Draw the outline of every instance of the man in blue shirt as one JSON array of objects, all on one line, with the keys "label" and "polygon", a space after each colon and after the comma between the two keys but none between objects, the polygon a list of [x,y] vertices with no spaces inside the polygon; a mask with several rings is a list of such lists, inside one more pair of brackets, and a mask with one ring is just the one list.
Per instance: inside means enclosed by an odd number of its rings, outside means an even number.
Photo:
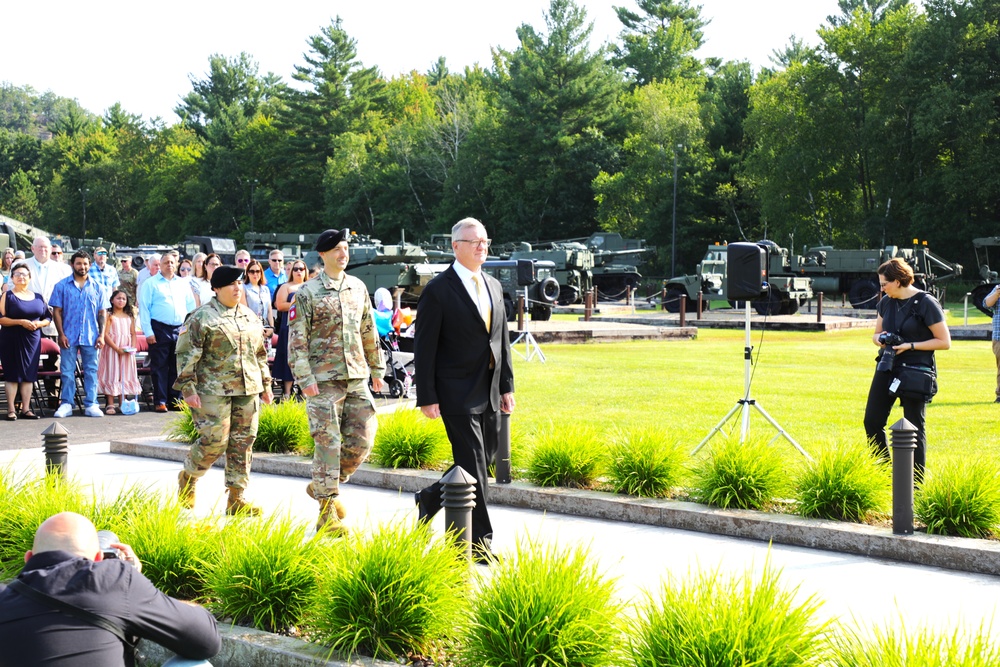
[{"label": "man in blue shirt", "polygon": [[281,250],[275,249],[270,252],[268,266],[264,271],[264,276],[273,299],[279,286],[287,281],[287,276],[284,270],[284,256]]},{"label": "man in blue shirt", "polygon": [[98,282],[102,284],[109,296],[120,283],[118,272],[115,268],[107,263],[108,251],[103,247],[96,247],[94,254],[94,262],[90,269],[90,275]]},{"label": "man in blue shirt", "polygon": [[179,391],[173,388],[177,376],[176,345],[180,326],[196,305],[189,282],[176,275],[180,255],[175,250],[161,255],[159,272],[142,283],[139,292],[140,323],[148,344],[155,408],[156,412],[167,412],[168,407],[175,410],[182,399]]},{"label": "man in blue shirt", "polygon": [[97,400],[98,351],[103,344],[103,334],[107,312],[110,308],[109,297],[102,284],[90,277],[90,256],[84,251],[76,251],[72,257],[72,275],[60,281],[54,286],[49,304],[52,309],[60,347],[61,403],[54,416],[58,418],[65,418],[72,414],[76,390],[76,371],[78,354],[81,359],[85,394],[84,414],[89,417],[104,417]]}]

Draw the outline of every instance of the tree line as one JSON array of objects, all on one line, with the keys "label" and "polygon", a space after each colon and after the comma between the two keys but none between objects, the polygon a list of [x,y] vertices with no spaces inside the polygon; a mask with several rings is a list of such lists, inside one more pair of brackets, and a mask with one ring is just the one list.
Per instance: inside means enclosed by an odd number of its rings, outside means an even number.
[{"label": "tree line", "polygon": [[79,236],[86,218],[86,233],[126,243],[171,242],[191,233],[241,238],[245,231],[312,232],[341,225],[391,241],[422,239],[469,215],[482,219],[498,241],[528,241],[580,237],[600,229],[642,238],[664,249],[656,269],[667,270],[676,203],[678,270],[692,271],[707,242],[770,239],[788,247],[829,244],[844,248],[908,244],[917,237],[951,260],[968,258],[971,237],[1000,234],[1000,0],[924,0],[921,8],[906,0],[839,0],[839,11],[819,27],[816,48],[794,38],[773,53],[771,66],[755,71],[749,63],[696,57],[708,19],[687,0],[638,0],[634,8],[616,7],[622,30],[615,43],[593,45],[587,13],[572,0],[552,0],[542,26],[520,25],[514,50],[495,49],[490,64],[451,72],[443,57],[428,70],[389,78],[358,60],[356,44],[338,18],[307,39],[308,49],[287,82],[273,73],[262,74],[250,54],[214,55],[175,109],[179,122],[145,120],[116,104],[98,117],[71,100],[25,87],[0,84],[0,213],[61,233]]}]

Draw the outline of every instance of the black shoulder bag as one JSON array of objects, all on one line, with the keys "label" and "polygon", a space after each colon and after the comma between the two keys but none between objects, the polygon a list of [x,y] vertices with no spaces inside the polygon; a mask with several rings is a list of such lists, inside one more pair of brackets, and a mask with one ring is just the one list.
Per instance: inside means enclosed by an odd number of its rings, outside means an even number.
[{"label": "black shoulder bag", "polygon": [[[901,363],[896,363],[893,367],[892,373],[894,378],[890,386],[889,392],[894,396],[910,399],[918,399],[930,403],[938,390],[936,379],[936,368],[920,365]],[[921,293],[913,297],[913,301],[908,305],[907,313],[899,324],[894,327],[897,332],[901,333],[903,324],[907,321],[922,300],[925,293]]]},{"label": "black shoulder bag", "polygon": [[85,622],[110,632],[123,642],[125,663],[129,667],[133,667],[136,663],[136,656],[139,639],[128,637],[122,628],[104,617],[53,597],[34,588],[17,579],[9,582],[9,587],[20,594],[39,603],[65,613]]}]

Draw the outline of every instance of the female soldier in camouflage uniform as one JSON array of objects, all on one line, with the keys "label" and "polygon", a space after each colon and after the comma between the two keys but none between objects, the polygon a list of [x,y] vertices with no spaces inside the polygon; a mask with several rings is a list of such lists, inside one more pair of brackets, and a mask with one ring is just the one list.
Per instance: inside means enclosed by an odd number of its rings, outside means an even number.
[{"label": "female soldier in camouflage uniform", "polygon": [[180,330],[177,346],[178,375],[174,388],[180,391],[191,410],[200,438],[191,448],[179,476],[179,500],[186,507],[193,508],[195,501],[194,485],[220,455],[226,454],[225,483],[229,491],[226,514],[233,515],[241,512],[255,516],[260,514],[260,509],[245,500],[243,494],[248,483],[252,446],[257,434],[260,399],[269,404],[272,400],[271,381],[259,318],[241,303],[243,270],[220,265],[213,273],[211,282],[216,298],[192,312]]}]

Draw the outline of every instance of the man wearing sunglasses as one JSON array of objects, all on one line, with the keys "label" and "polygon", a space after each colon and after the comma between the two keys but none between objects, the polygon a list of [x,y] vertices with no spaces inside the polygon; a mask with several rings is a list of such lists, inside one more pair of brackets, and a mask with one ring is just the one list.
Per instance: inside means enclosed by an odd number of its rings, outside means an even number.
[{"label": "man wearing sunglasses", "polygon": [[287,276],[284,270],[284,257],[282,251],[275,249],[270,252],[269,256],[268,265],[264,270],[264,276],[271,294],[276,295],[279,286],[287,282]]}]

